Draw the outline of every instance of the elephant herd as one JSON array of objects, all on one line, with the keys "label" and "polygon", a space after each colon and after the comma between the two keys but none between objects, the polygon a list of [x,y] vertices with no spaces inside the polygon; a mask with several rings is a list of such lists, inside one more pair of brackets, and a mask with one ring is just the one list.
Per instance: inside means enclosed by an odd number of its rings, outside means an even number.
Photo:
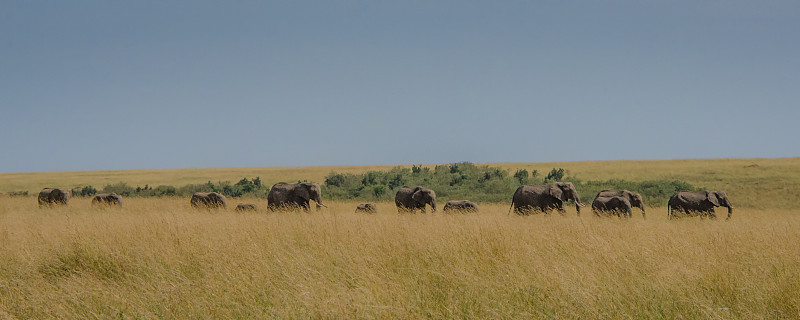
[{"label": "elephant herd", "polygon": [[[58,188],[43,188],[38,195],[37,199],[40,207],[45,206],[66,205],[72,196],[72,191]],[[92,204],[99,204],[121,206],[122,204],[122,197],[115,193],[101,193],[95,195],[92,200]]]},{"label": "elephant herd", "polygon": [[[523,185],[517,188],[512,197],[511,209],[518,215],[527,215],[538,212],[548,213],[554,209],[563,215],[566,211],[564,207],[564,202],[573,201],[578,215],[584,206],[573,184],[569,182],[555,182],[543,185]],[[730,219],[734,208],[724,191],[682,191],[671,196],[668,202],[668,217],[671,219],[683,216],[695,216],[716,218],[714,207],[726,207],[728,211],[727,219]],[[321,189],[318,184],[305,182],[290,184],[281,182],[273,185],[268,194],[268,209],[272,211],[302,209],[309,212],[311,200],[315,202],[317,210],[325,206],[321,199]],[[591,205],[593,213],[597,216],[614,216],[628,218],[632,216],[632,208],[639,208],[644,219],[645,208],[642,196],[638,193],[626,190],[603,190],[597,194]],[[436,193],[431,189],[420,186],[414,187],[403,186],[396,192],[395,205],[400,213],[426,212],[426,207],[430,206],[433,212],[437,211]],[[190,203],[193,208],[225,208],[228,204],[225,196],[216,192],[196,192],[191,196]],[[39,206],[66,205],[72,195],[72,191],[56,188],[44,188],[38,195]],[[443,212],[478,212],[478,204],[468,200],[450,200],[443,207]],[[104,193],[93,196],[92,205],[121,206],[123,201],[121,196],[115,193]],[[355,212],[368,213],[377,213],[377,206],[371,202],[357,205]],[[235,211],[258,211],[256,204],[241,203],[236,206]]]}]

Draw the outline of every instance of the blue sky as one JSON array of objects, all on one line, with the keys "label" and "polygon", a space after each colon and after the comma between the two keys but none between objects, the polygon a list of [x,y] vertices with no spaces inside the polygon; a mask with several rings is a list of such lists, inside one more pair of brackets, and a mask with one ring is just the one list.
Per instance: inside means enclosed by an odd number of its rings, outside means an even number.
[{"label": "blue sky", "polygon": [[120,169],[443,163],[448,162],[528,162],[598,160],[800,156],[800,78],[800,1],[725,1],[67,1],[2,1],[0,10],[0,172]]}]

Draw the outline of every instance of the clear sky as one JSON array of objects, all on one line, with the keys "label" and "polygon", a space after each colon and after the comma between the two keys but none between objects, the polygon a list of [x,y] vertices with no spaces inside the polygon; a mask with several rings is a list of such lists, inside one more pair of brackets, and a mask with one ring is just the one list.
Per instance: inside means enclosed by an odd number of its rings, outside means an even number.
[{"label": "clear sky", "polygon": [[0,1],[0,172],[160,168],[447,163],[452,162],[525,162],[593,160],[800,156],[800,1],[267,1],[9,1]]}]

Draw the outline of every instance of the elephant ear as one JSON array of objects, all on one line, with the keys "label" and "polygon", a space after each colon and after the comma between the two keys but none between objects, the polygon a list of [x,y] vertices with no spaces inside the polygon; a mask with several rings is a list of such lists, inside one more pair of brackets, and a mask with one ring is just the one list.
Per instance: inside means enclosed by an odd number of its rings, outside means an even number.
[{"label": "elephant ear", "polygon": [[715,206],[720,206],[719,199],[717,193],[713,191],[708,191],[707,194],[707,199]]},{"label": "elephant ear", "polygon": [[562,190],[558,184],[554,183],[550,184],[547,191],[549,195],[558,199],[562,201],[564,201],[564,194]]},{"label": "elephant ear", "polygon": [[412,198],[414,201],[419,203],[424,202],[424,192],[420,191],[422,190],[417,190],[412,194]]},{"label": "elephant ear", "polygon": [[294,189],[294,195],[306,199],[311,199],[310,195],[311,185],[307,183],[300,183]]}]

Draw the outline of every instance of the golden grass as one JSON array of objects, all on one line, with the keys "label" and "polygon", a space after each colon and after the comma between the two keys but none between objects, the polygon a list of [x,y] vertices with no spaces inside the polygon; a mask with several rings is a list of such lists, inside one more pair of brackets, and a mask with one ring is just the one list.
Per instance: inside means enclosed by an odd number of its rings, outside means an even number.
[{"label": "golden grass", "polygon": [[[568,176],[585,180],[598,180],[621,179],[634,181],[657,180],[682,180],[699,187],[726,191],[736,207],[800,209],[800,158],[778,158],[774,159],[708,159],[641,161],[599,161],[532,163],[504,163],[488,164],[506,169],[512,173],[518,169],[537,170],[543,176],[553,168],[563,167],[569,171]],[[390,170],[394,165],[378,166],[332,166],[298,167],[232,168],[142,170],[18,173],[0,173],[0,193],[26,190],[33,194],[45,187],[63,187],[70,188],[86,185],[92,185],[99,189],[108,184],[125,182],[132,186],[148,184],[153,187],[160,185],[182,186],[186,184],[223,181],[235,182],[244,177],[252,178],[260,175],[264,184],[269,186],[280,181],[291,182],[301,180],[322,183],[325,176],[332,172],[347,173],[359,173],[371,170]],[[748,167],[755,164],[759,167]],[[585,198],[592,195],[581,195]]]},{"label": "golden grass", "polygon": [[[392,203],[379,203],[379,214],[369,215],[352,213],[357,203],[328,201],[329,209],[308,214],[192,210],[187,199],[129,198],[122,209],[92,209],[88,199],[75,198],[67,208],[37,209],[35,198],[0,198],[0,315],[18,319],[155,318],[490,318],[719,319],[800,318],[800,210],[736,210],[732,221],[691,219],[667,221],[665,208],[650,208],[647,221],[638,216],[628,220],[594,218],[586,211],[580,218],[570,209],[566,215],[508,216],[508,205],[481,204],[482,212],[468,215],[422,214],[397,215]],[[262,199],[244,199],[263,207]]]}]

